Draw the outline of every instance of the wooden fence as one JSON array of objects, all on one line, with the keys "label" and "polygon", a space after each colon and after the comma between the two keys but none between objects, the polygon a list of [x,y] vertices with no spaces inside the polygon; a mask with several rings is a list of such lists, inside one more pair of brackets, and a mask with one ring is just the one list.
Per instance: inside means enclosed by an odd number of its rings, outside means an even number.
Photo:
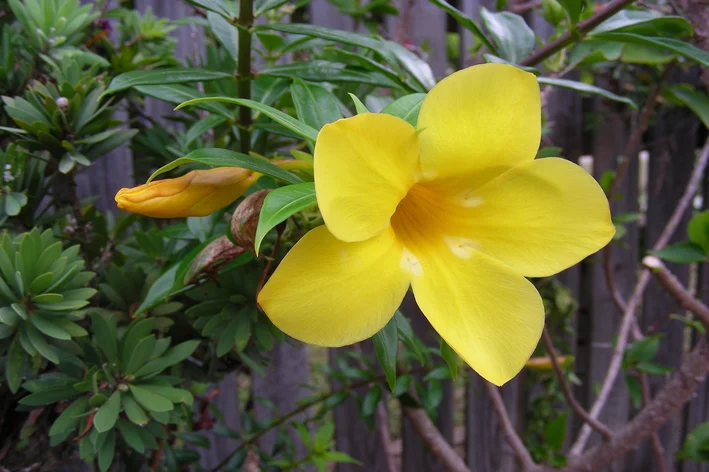
[{"label": "wooden fence", "polygon": [[[693,166],[695,149],[705,132],[688,111],[676,110],[661,113],[644,138],[642,149],[649,151],[646,217],[638,224],[629,225],[627,235],[613,249],[612,268],[621,294],[627,298],[632,289],[646,242],[655,240],[679,199]],[[548,118],[555,126],[544,144],[563,147],[563,156],[575,162],[582,155],[593,155],[593,172],[597,179],[607,170],[614,169],[627,140],[634,116],[623,106],[561,90],[552,90],[547,97]],[[575,372],[582,382],[574,392],[585,407],[594,400],[596,386],[605,376],[621,314],[608,295],[600,255],[596,255],[558,276],[567,285],[580,304],[573,320],[575,334],[570,341],[575,359]],[[464,399],[454,397],[451,384],[444,387],[444,398],[438,412],[437,424],[446,438],[455,439],[468,464],[477,472],[511,472],[519,470],[511,450],[504,440],[479,375],[468,372]],[[446,34],[457,27],[444,13],[425,0],[399,0],[400,6],[411,4],[411,19],[404,29],[395,16],[386,18],[381,33],[431,48],[429,61],[437,78],[447,75]],[[273,354],[273,369],[264,377],[253,377],[252,396],[269,398],[280,411],[287,411],[306,393],[301,386],[310,380],[306,347],[295,342],[277,346]],[[364,466],[338,465],[338,472],[386,471],[384,452],[378,438],[361,420],[355,401],[348,401],[335,411],[337,447],[362,461]],[[112,208],[115,190],[131,183],[131,155],[126,148],[108,155],[86,171],[79,185],[84,195],[100,195],[103,208]],[[709,386],[705,385],[696,398],[686,407],[683,416],[671,421],[660,433],[667,464],[672,464],[682,439],[695,425],[709,420]],[[435,472],[441,470],[406,420],[397,435],[401,440],[401,464],[403,472]],[[662,325],[664,336],[658,363],[677,368],[687,345],[685,325],[670,320]],[[634,412],[626,386],[620,376],[600,419],[612,429],[624,424]],[[652,286],[645,295],[641,318],[642,327],[652,326],[680,308],[660,288]],[[524,429],[528,396],[523,373],[501,390],[517,431]],[[635,158],[613,204],[614,213],[639,211],[639,160]],[[313,24],[351,30],[354,23],[325,0],[312,0],[308,17]],[[239,416],[237,384],[233,375],[221,382],[218,404],[231,427],[238,430]],[[610,470],[646,472],[657,470],[647,442]],[[190,14],[189,5],[173,0],[137,0],[139,10],[149,5],[158,16],[177,18]],[[237,444],[234,440],[218,439],[201,464],[206,468],[214,465]],[[430,328],[410,300],[404,305],[421,337],[433,342]],[[480,7],[494,8],[492,0],[459,0],[453,4],[472,17],[479,17]],[[195,40],[195,31],[184,25],[176,32],[181,55],[189,54]],[[693,285],[704,300],[709,302],[709,267],[699,267]],[[527,21],[541,38],[549,37],[551,26],[535,14],[528,14]],[[686,462],[674,464],[679,472],[709,472],[709,466]],[[689,283],[690,269],[686,265],[670,267],[683,283]],[[170,113],[171,107],[152,104],[149,111],[154,117]],[[473,43],[466,30],[461,32],[461,52]],[[455,428],[454,413],[464,410],[464,420]],[[263,420],[274,414],[265,408],[255,412]],[[574,435],[581,425],[575,419],[567,434]],[[655,377],[651,385],[654,392],[664,379]],[[470,65],[470,58],[463,54],[460,66]],[[587,119],[592,112],[597,118],[593,127]],[[681,229],[674,238],[685,238]],[[613,83],[599,84],[613,90]]]}]

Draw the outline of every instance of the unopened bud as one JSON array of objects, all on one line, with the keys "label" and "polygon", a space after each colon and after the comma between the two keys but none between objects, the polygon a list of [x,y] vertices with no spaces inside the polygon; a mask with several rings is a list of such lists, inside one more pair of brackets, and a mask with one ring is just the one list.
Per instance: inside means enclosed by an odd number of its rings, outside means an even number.
[{"label": "unopened bud", "polygon": [[123,383],[119,383],[117,387],[118,390],[123,393],[127,392],[129,389],[128,385]]},{"label": "unopened bud", "polygon": [[265,189],[253,193],[243,200],[238,206],[233,214],[231,224],[231,232],[233,240],[236,244],[249,250],[253,250],[255,242],[255,237],[260,213],[265,197],[271,190]]},{"label": "unopened bud", "polygon": [[63,110],[65,110],[69,105],[69,100],[65,97],[58,97],[55,102],[58,107]]}]

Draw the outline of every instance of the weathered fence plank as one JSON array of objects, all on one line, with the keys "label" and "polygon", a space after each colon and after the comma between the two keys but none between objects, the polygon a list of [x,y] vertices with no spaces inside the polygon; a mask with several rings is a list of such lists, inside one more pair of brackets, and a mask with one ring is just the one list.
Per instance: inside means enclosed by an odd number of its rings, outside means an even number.
[{"label": "weathered fence plank", "polygon": [[[580,311],[578,330],[578,356],[586,362],[587,375],[583,377],[584,391],[581,399],[589,408],[595,398],[595,384],[603,382],[613,351],[613,344],[621,319],[621,314],[609,295],[604,272],[602,251],[592,257],[590,270],[584,273],[581,285],[588,292],[581,295],[581,300],[589,304]],[[628,124],[623,108],[597,99],[593,104],[596,116],[591,144],[592,154],[594,158],[594,175],[599,181],[605,172],[616,168],[618,156],[622,154],[628,135]],[[618,289],[627,299],[632,291],[637,268],[638,250],[638,233],[636,225],[629,225],[626,234],[620,242],[613,242],[611,267]],[[599,419],[613,429],[625,424],[629,417],[630,407],[628,394],[622,374],[616,381]],[[626,175],[618,190],[618,200],[613,202],[613,214],[638,211],[637,159],[633,159]],[[589,445],[599,440],[595,433]]]},{"label": "weathered fence plank", "polygon": [[[646,237],[647,244],[655,244],[683,193],[693,168],[697,125],[693,116],[688,110],[675,109],[662,112],[657,118],[657,122],[652,132],[652,139],[649,145],[650,156],[649,165],[648,206]],[[653,282],[646,292],[643,314],[643,324],[646,329],[655,326],[662,335],[661,347],[655,362],[676,369],[681,362],[685,345],[685,326],[681,323],[667,319],[670,314],[678,312],[677,302],[661,287]],[[681,430],[681,417],[676,417],[660,430],[659,438],[665,449],[665,463],[671,466],[679,446]],[[645,443],[637,452],[634,458],[634,470],[643,471],[658,470],[649,444]],[[685,286],[689,278],[689,266],[685,264],[668,264],[669,268]],[[686,226],[691,216],[688,211],[671,241],[676,242],[686,239]],[[650,376],[651,393],[655,393],[666,381],[666,376]]]}]

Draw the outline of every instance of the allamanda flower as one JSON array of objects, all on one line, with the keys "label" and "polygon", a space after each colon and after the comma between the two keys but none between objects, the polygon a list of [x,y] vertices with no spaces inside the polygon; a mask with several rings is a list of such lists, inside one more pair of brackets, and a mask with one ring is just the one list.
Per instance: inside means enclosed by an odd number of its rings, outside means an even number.
[{"label": "allamanda flower", "polygon": [[303,342],[332,347],[350,344],[372,336],[390,320],[411,285],[418,305],[437,332],[479,375],[500,386],[517,374],[533,352],[544,324],[544,309],[539,293],[525,277],[549,276],[571,266],[608,243],[614,233],[607,200],[595,180],[575,164],[558,158],[534,159],[541,139],[540,93],[535,76],[508,65],[485,64],[454,73],[434,87],[423,102],[418,119],[418,130],[396,116],[366,113],[324,126],[317,139],[314,158],[316,197],[326,225],[311,230],[289,252],[258,296],[258,303],[278,328]]}]

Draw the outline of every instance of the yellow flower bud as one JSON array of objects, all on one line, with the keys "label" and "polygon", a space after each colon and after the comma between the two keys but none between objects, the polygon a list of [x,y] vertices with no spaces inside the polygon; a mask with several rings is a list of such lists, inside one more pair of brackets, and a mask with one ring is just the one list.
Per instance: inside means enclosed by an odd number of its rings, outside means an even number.
[{"label": "yellow flower bud", "polygon": [[261,174],[245,169],[234,167],[222,167],[213,169],[192,171],[179,178],[155,181],[132,188],[123,188],[116,195],[115,199],[119,208],[142,215],[159,218],[177,218],[195,216],[206,216],[228,205],[237,199],[254,183],[260,178]]}]

